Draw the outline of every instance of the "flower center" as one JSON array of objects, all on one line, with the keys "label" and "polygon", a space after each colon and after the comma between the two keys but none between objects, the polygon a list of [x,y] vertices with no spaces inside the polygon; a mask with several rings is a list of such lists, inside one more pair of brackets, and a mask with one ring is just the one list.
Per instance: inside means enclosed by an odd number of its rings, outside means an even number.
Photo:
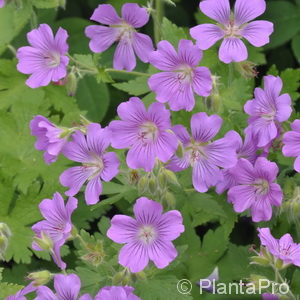
[{"label": "flower center", "polygon": [[209,143],[200,143],[193,141],[192,140],[189,146],[187,146],[186,150],[190,152],[190,160],[192,165],[196,162],[201,159],[206,159],[207,157],[206,151],[205,150],[205,146]]},{"label": "flower center", "polygon": [[234,37],[239,38],[243,37],[241,35],[241,27],[236,25],[235,24],[234,19],[230,20],[229,24],[225,25],[226,26],[222,25],[221,29],[222,28],[225,34],[225,38]]},{"label": "flower center", "polygon": [[156,125],[152,122],[148,122],[150,121],[144,123],[140,126],[139,133],[139,138],[143,143],[147,143],[152,142],[157,139],[158,135],[158,129]]},{"label": "flower center", "polygon": [[262,179],[253,184],[254,185],[256,189],[255,191],[257,194],[264,195],[268,193],[269,191],[269,182],[267,181],[268,180]]},{"label": "flower center", "polygon": [[279,252],[283,255],[288,256],[290,255],[291,249],[291,245],[290,245],[286,247],[284,247],[280,246]]},{"label": "flower center", "polygon": [[157,236],[157,232],[153,226],[149,225],[144,225],[140,227],[138,231],[138,235],[137,235],[139,240],[145,244],[149,245],[150,244],[155,240]]},{"label": "flower center", "polygon": [[44,56],[45,62],[46,60],[46,65],[50,68],[54,68],[60,65],[61,58],[59,53],[57,52],[49,52],[48,54]]},{"label": "flower center", "polygon": [[133,27],[126,22],[124,20],[123,22],[117,25],[112,25],[110,26],[118,29],[118,33],[117,38],[118,41],[124,39],[128,41],[131,41],[133,36],[133,34],[135,31],[134,27]]},{"label": "flower center", "polygon": [[194,72],[193,68],[187,65],[184,65],[178,69],[177,72],[177,78],[180,83],[184,83],[188,82],[188,83],[192,82],[194,74]]},{"label": "flower center", "polygon": [[90,154],[91,158],[90,162],[84,163],[81,165],[85,168],[88,168],[91,172],[92,173],[89,177],[88,180],[91,180],[97,176],[102,172],[104,168],[104,164],[103,160],[100,156],[95,154],[96,153],[92,153]]}]

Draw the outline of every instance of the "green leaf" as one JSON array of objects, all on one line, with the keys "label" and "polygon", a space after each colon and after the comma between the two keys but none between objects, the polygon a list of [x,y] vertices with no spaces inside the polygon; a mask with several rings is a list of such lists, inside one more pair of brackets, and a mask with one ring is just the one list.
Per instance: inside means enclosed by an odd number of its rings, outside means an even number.
[{"label": "green leaf", "polygon": [[299,84],[300,80],[300,69],[290,69],[290,68],[285,70],[280,73],[280,76],[283,82],[283,86],[282,93],[288,93],[291,97],[294,103],[298,100],[300,95],[298,91],[300,86]]},{"label": "green leaf", "polygon": [[300,278],[300,270],[297,269],[294,273],[293,276],[291,284],[291,286],[290,286],[294,294],[299,295],[300,295],[300,284],[299,286]]},{"label": "green leaf", "polygon": [[6,299],[7,296],[13,295],[19,291],[19,290],[23,288],[23,286],[14,284],[6,283],[2,283],[4,282],[0,283],[0,299]]},{"label": "green leaf", "polygon": [[166,18],[163,18],[162,25],[162,40],[168,40],[177,50],[178,43],[180,39],[186,39],[188,38],[186,33],[183,28],[177,26],[170,21]]},{"label": "green leaf", "polygon": [[52,8],[58,7],[60,5],[60,1],[58,0],[32,0],[32,4],[37,8],[41,9]]},{"label": "green leaf", "polygon": [[135,79],[125,82],[113,84],[114,87],[118,89],[126,92],[130,95],[138,96],[146,94],[150,92],[149,89],[147,82],[148,81],[148,77],[144,76],[140,76]]},{"label": "green leaf", "polygon": [[135,285],[135,294],[144,300],[159,300],[163,299],[168,300],[189,300],[194,299],[189,295],[184,295],[178,292],[177,288],[177,284],[179,280],[175,277],[171,275],[167,276],[158,276],[154,278],[143,280],[139,280]]},{"label": "green leaf", "polygon": [[78,86],[78,90],[76,94],[76,97],[78,101],[78,104],[81,110],[87,110],[87,118],[95,122],[101,122],[105,115],[109,106],[110,97],[108,89],[105,83],[98,83],[94,77],[86,76],[81,80],[79,81]]},{"label": "green leaf", "polygon": [[14,5],[7,5],[0,9],[0,54],[5,50],[7,45],[18,35],[21,30],[26,24],[28,22],[32,12],[32,7],[29,1],[22,1],[22,8],[16,9]]},{"label": "green leaf", "polygon": [[295,36],[292,41],[292,48],[295,56],[299,63],[300,63],[300,34],[296,36]]},{"label": "green leaf", "polygon": [[300,30],[300,24],[299,20],[300,8],[289,1],[268,1],[268,7],[266,11],[265,17],[274,23],[274,32],[271,36],[271,40],[270,44],[265,46],[265,48],[269,49],[278,47],[285,43],[295,36]]}]

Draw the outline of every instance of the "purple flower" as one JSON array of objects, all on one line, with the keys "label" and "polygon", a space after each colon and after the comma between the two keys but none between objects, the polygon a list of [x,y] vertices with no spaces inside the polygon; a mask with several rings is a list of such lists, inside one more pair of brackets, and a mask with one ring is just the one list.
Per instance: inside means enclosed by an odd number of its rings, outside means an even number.
[{"label": "purple flower", "polygon": [[[37,296],[34,300],[77,300],[80,291],[81,285],[80,279],[77,275],[73,274],[66,275],[60,274],[56,274],[54,277],[54,287],[56,294],[52,290],[45,286],[41,286],[37,288]],[[89,294],[86,294],[78,298],[81,300],[92,300]]]},{"label": "purple flower", "polygon": [[0,0],[0,8],[4,7],[5,5],[5,0]]},{"label": "purple flower", "polygon": [[264,13],[266,6],[265,0],[236,0],[233,14],[231,14],[229,0],[205,0],[200,2],[200,10],[209,17],[218,22],[218,25],[210,24],[204,24],[198,25],[190,29],[190,33],[193,38],[197,40],[197,44],[201,50],[206,50],[216,43],[219,39],[224,39],[219,50],[219,59],[225,63],[238,62],[246,60],[248,56],[247,49],[244,43],[241,39],[244,38],[249,41],[249,43],[256,47],[260,47],[269,43],[269,37],[273,31],[273,23],[266,21],[259,21],[249,22]]},{"label": "purple flower", "polygon": [[[236,150],[238,159],[243,158],[247,159],[252,163],[254,163],[257,157],[257,150],[256,143],[254,139],[251,135],[246,135],[244,143],[243,143],[242,139],[238,133],[234,131],[230,131],[224,136],[235,141]],[[220,194],[232,187],[238,184],[236,178],[240,175],[235,171],[235,167],[230,168],[221,170],[223,175],[223,179],[216,185],[216,193]]]},{"label": "purple flower", "polygon": [[65,55],[68,51],[68,45],[66,41],[68,37],[67,31],[61,28],[57,32],[55,38],[51,29],[47,24],[41,24],[38,29],[34,29],[27,34],[28,41],[31,46],[22,47],[17,50],[17,57],[19,61],[17,67],[18,71],[25,74],[33,74],[27,79],[26,84],[33,89],[42,86],[47,86],[52,81],[56,82],[65,77],[67,73],[67,66],[69,62],[69,58]]},{"label": "purple flower", "polygon": [[30,283],[30,284],[20,290],[14,295],[9,296],[5,299],[8,300],[27,300],[26,295],[33,292],[37,289],[33,284],[34,283]]},{"label": "purple flower", "polygon": [[145,25],[149,19],[149,15],[146,9],[140,7],[135,3],[127,3],[122,6],[122,17],[120,18],[113,7],[108,4],[100,4],[90,19],[109,26],[91,25],[86,28],[85,33],[91,40],[89,45],[91,50],[96,53],[102,52],[108,49],[114,42],[118,42],[118,43],[114,56],[113,65],[115,69],[131,71],[136,67],[136,61],[135,54],[144,62],[148,62],[149,55],[153,50],[153,46],[152,41],[149,36],[137,32],[134,28],[139,28]]},{"label": "purple flower", "polygon": [[134,211],[135,219],[125,215],[115,215],[111,221],[111,226],[107,232],[107,236],[115,242],[122,244],[127,244],[120,250],[119,257],[119,263],[125,267],[129,268],[131,272],[141,272],[148,264],[151,259],[158,268],[164,268],[177,257],[177,251],[171,241],[175,240],[184,230],[182,223],[182,217],[179,211],[174,210],[163,213],[163,208],[161,204],[144,197],[140,197],[136,202],[134,206]]},{"label": "purple flower", "polygon": [[130,286],[107,286],[103,288],[96,295],[94,300],[140,300],[140,298],[133,294],[134,288]]},{"label": "purple flower", "polygon": [[[52,249],[50,249],[51,254],[56,264],[62,269],[66,269],[66,264],[61,260],[60,253],[60,249],[71,235],[72,227],[71,216],[73,212],[77,207],[77,199],[71,196],[65,206],[64,200],[60,194],[57,192],[53,195],[53,199],[45,199],[40,203],[39,208],[41,213],[45,219],[39,222],[32,226],[32,229],[38,239],[43,238],[43,234],[50,238],[52,245],[53,243]],[[32,248],[37,251],[41,251],[43,250],[35,240],[32,245]]]},{"label": "purple flower", "polygon": [[286,264],[293,264],[300,267],[300,244],[294,243],[292,238],[290,234],[286,234],[282,236],[279,240],[274,238],[271,233],[269,228],[258,228],[259,233],[259,237],[262,245],[266,247],[269,252],[277,258],[281,260]]},{"label": "purple flower", "polygon": [[35,144],[35,148],[40,151],[45,151],[44,155],[44,159],[47,164],[50,164],[56,161],[58,156],[67,142],[68,135],[61,137],[65,131],[63,129],[58,127],[52,123],[46,118],[40,115],[33,117],[30,123],[31,135],[36,136],[37,140]]},{"label": "purple flower", "polygon": [[219,181],[223,179],[222,173],[219,167],[226,168],[230,168],[236,165],[237,159],[235,147],[233,142],[230,138],[226,137],[212,142],[211,140],[216,136],[220,129],[223,121],[218,115],[208,116],[206,113],[202,112],[193,115],[191,119],[191,124],[192,138],[189,134],[185,127],[181,125],[175,125],[172,129],[175,133],[181,142],[183,147],[183,156],[181,157],[174,156],[168,167],[170,169],[174,171],[179,171],[188,168],[190,165],[193,169],[193,185],[196,190],[200,192],[206,192],[211,186],[215,186]]},{"label": "purple flower", "polygon": [[248,120],[248,127],[244,130],[247,134],[251,132],[253,137],[257,139],[257,146],[262,147],[266,146],[273,140],[279,136],[281,130],[280,123],[288,120],[292,112],[290,96],[287,94],[279,95],[282,88],[282,80],[278,77],[270,76],[264,76],[264,89],[256,88],[254,92],[255,98],[252,100],[247,101],[244,107],[245,112],[251,117]]},{"label": "purple flower", "polygon": [[276,206],[280,206],[282,201],[283,195],[280,185],[274,182],[278,173],[278,168],[276,163],[268,161],[265,157],[259,157],[253,166],[247,159],[240,159],[235,169],[237,176],[237,185],[229,189],[228,194],[228,201],[233,203],[235,211],[239,213],[243,212],[248,209],[251,209],[252,219],[254,222],[267,221],[271,219],[272,215],[272,205]]},{"label": "purple flower", "polygon": [[80,166],[72,167],[63,172],[60,177],[60,183],[64,186],[69,187],[69,189],[65,194],[69,196],[73,196],[77,194],[84,183],[88,181],[85,192],[85,200],[88,205],[96,204],[99,200],[99,197],[102,191],[102,186],[101,179],[105,181],[109,181],[118,174],[119,162],[117,155],[113,152],[105,152],[111,141],[111,131],[107,128],[102,129],[99,124],[93,123],[88,126],[86,138],[81,131],[76,131],[72,136],[74,140],[70,142],[64,147],[63,154],[69,159],[83,164]]},{"label": "purple flower", "polygon": [[177,111],[183,109],[190,111],[194,108],[195,103],[194,92],[199,95],[205,97],[209,96],[212,89],[212,81],[211,74],[208,68],[204,67],[197,67],[202,57],[202,51],[189,40],[180,40],[177,53],[173,46],[167,41],[162,41],[158,43],[158,50],[153,52],[152,53],[149,58],[150,63],[164,72],[158,73],[151,76],[148,81],[149,88],[156,93],[156,99],[162,103],[168,102],[171,110]]},{"label": "purple flower", "polygon": [[129,167],[133,169],[142,168],[147,172],[152,170],[155,164],[155,160],[158,159],[166,163],[176,151],[178,143],[176,136],[171,132],[169,130],[171,126],[170,121],[170,112],[160,103],[152,103],[147,111],[142,101],[138,97],[133,97],[127,102],[121,103],[118,107],[118,114],[122,121],[112,121],[109,126],[112,131],[112,146],[117,149],[130,148],[127,154],[127,163]]},{"label": "purple flower", "polygon": [[300,172],[300,120],[295,120],[291,125],[292,131],[286,132],[283,137],[283,143],[284,145],[282,149],[283,155],[287,157],[296,157],[296,159],[294,163],[294,169],[298,172]]}]

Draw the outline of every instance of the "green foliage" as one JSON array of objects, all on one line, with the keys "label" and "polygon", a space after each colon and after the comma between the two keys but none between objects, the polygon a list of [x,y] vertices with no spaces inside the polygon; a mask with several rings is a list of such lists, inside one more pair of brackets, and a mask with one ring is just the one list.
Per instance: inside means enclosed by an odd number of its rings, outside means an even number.
[{"label": "green foliage", "polygon": [[162,29],[161,27],[162,35],[162,40],[168,40],[177,50],[178,43],[180,39],[187,39],[187,35],[184,29],[177,26],[170,21],[166,18],[164,18],[162,24]]},{"label": "green foliage", "polygon": [[268,8],[265,15],[267,19],[271,20],[274,24],[274,32],[271,37],[271,43],[265,47],[271,49],[280,46],[295,36],[300,30],[299,16],[300,14],[300,8],[299,4],[296,5],[289,1],[282,1],[268,1]]}]

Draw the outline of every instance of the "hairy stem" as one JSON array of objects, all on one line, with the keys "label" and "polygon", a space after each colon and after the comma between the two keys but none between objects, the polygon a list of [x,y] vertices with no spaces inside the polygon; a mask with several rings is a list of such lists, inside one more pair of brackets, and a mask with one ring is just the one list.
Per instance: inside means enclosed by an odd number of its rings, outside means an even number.
[{"label": "hairy stem", "polygon": [[155,0],[155,9],[154,26],[154,37],[156,45],[160,40],[161,38],[161,26],[164,13],[163,10],[164,12],[163,0]]}]

